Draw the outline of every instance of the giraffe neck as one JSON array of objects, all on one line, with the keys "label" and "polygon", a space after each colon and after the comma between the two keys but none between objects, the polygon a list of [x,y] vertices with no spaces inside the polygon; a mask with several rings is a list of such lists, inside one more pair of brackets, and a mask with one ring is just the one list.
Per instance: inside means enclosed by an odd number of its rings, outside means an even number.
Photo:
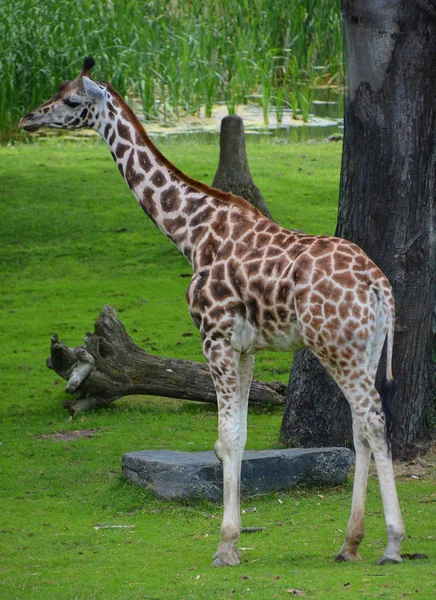
[{"label": "giraffe neck", "polygon": [[141,207],[150,218],[193,264],[195,259],[198,241],[191,231],[200,225],[199,213],[203,213],[203,221],[212,219],[215,211],[214,198],[205,193],[202,185],[191,180],[172,165],[157,149],[148,137],[141,124],[130,108],[117,93],[108,86],[107,94],[96,123],[95,128],[104,138],[121,173]]},{"label": "giraffe neck", "polygon": [[106,97],[97,114],[94,129],[98,131],[105,140],[120,171],[140,205],[149,217],[178,248],[194,266],[204,266],[218,250],[225,238],[231,235],[232,223],[236,226],[236,233],[240,234],[242,220],[248,223],[264,216],[242,199],[214,189],[190,178],[181,172],[165,158],[149,139],[142,125],[131,109],[118,94],[108,84]]}]

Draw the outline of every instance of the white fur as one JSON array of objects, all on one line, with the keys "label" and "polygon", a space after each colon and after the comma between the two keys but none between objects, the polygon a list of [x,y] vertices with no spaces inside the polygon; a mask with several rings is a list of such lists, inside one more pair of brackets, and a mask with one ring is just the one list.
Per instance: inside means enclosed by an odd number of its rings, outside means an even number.
[{"label": "white fur", "polygon": [[243,353],[243,352],[247,353],[251,351],[256,337],[256,331],[252,325],[250,324],[248,320],[242,317],[237,317],[236,320],[231,337],[231,347],[238,352]]},{"label": "white fur", "polygon": [[104,89],[99,86],[96,82],[85,76],[84,75],[82,79],[86,95],[97,103],[101,102],[104,97],[105,93]]}]

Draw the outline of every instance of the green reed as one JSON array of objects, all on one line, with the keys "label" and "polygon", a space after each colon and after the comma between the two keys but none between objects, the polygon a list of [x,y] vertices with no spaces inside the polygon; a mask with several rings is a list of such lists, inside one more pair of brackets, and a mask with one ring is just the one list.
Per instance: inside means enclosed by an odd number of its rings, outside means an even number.
[{"label": "green reed", "polygon": [[339,0],[278,0],[274,4],[267,0],[222,0],[218,3],[207,0],[173,0],[169,2],[128,0],[0,0],[0,141],[4,143],[18,135],[16,125],[21,115],[52,95],[62,81],[77,74],[85,55],[94,54],[97,64],[94,75],[96,79],[109,80],[124,95],[139,101],[147,119],[177,119],[182,112],[199,113],[202,106],[209,117],[216,102],[225,102],[229,112],[237,112],[238,105],[245,102],[250,94],[261,93],[266,122],[269,114],[266,102],[275,104],[277,117],[281,119],[286,105],[301,112],[312,80],[307,75],[308,49],[312,49],[310,67],[324,67],[327,79],[338,81],[341,75],[342,48]]}]

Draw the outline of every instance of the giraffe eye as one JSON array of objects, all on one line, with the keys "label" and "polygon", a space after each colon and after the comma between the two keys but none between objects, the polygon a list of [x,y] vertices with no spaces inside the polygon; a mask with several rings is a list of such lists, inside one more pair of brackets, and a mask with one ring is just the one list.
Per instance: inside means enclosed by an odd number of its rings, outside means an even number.
[{"label": "giraffe eye", "polygon": [[66,98],[63,100],[65,104],[71,108],[76,108],[78,105],[79,107],[80,102],[73,101],[68,98]]}]

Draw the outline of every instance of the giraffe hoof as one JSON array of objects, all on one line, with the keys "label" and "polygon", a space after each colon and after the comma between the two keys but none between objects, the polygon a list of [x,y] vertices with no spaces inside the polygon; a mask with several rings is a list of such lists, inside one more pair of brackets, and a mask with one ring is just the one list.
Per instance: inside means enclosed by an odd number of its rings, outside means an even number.
[{"label": "giraffe hoof", "polygon": [[231,566],[235,566],[239,564],[239,559],[240,553],[235,544],[229,543],[221,543],[214,557],[215,560],[213,561],[212,566],[217,567]]},{"label": "giraffe hoof", "polygon": [[334,558],[335,562],[355,562],[361,560],[361,558],[359,554],[350,554],[340,553]]},{"label": "giraffe hoof", "polygon": [[397,556],[383,556],[378,560],[377,565],[381,565],[380,566],[388,564],[398,564],[403,562],[403,561],[400,555],[395,555]]},{"label": "giraffe hoof", "polygon": [[228,557],[224,557],[218,556],[220,557],[216,557],[212,564],[213,567],[229,567],[238,565],[240,561],[239,560],[238,558]]}]

